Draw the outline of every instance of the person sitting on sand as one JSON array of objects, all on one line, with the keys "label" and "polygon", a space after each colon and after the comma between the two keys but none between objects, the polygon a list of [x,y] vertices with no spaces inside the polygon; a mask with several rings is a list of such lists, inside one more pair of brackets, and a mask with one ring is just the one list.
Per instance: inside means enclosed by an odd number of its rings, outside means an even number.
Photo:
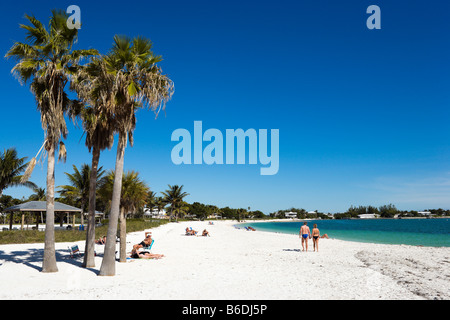
[{"label": "person sitting on sand", "polygon": [[152,238],[151,232],[146,232],[145,234],[145,238],[142,242],[138,243],[144,247],[147,247],[151,245],[152,241],[153,241]]},{"label": "person sitting on sand", "polygon": [[202,233],[202,236],[210,236],[209,233],[205,228]]},{"label": "person sitting on sand", "polygon": [[326,234],[325,234],[320,237],[320,238],[325,239],[323,238],[329,239],[328,235]]},{"label": "person sitting on sand", "polygon": [[103,236],[103,237],[95,241],[96,244],[103,245],[106,243],[106,236]]},{"label": "person sitting on sand", "polygon": [[313,244],[313,251],[316,251],[316,248],[318,253],[318,244],[320,236],[320,232],[318,228],[317,229],[317,224],[315,224],[314,223],[312,232]]},{"label": "person sitting on sand", "polygon": [[136,259],[159,259],[163,257],[165,256],[162,254],[153,254],[147,251],[137,251],[144,246],[141,245],[139,244],[134,246],[131,252],[130,257]]}]

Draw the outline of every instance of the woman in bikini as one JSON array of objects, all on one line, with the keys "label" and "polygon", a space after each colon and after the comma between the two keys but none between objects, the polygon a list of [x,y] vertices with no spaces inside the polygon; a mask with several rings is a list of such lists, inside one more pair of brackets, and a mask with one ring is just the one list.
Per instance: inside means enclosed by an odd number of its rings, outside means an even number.
[{"label": "woman in bikini", "polygon": [[313,227],[312,233],[313,243],[313,247],[315,252],[317,247],[317,253],[318,251],[318,244],[320,236],[320,232],[318,228],[317,229],[317,224],[314,224]]},{"label": "woman in bikini", "polygon": [[138,251],[138,249],[142,248],[142,245],[138,244],[139,245],[134,245],[132,250],[131,253],[130,257],[136,259],[159,259],[163,257],[165,256],[162,254],[153,254],[149,252],[145,251]]}]

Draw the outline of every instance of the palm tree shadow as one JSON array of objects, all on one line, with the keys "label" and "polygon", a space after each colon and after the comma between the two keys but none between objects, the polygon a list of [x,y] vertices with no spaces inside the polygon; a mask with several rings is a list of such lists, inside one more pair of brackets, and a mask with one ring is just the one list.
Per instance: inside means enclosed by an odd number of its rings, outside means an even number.
[{"label": "palm tree shadow", "polygon": [[[13,251],[9,253],[5,253],[4,251],[0,251],[0,262],[1,260],[0,266],[5,262],[12,262],[25,265],[36,270],[40,272],[42,271],[42,264],[44,253],[44,249],[31,249],[24,251]],[[82,261],[82,256],[72,258],[67,252],[67,250],[56,250],[55,254],[57,263],[67,263],[78,267],[82,267],[83,259]],[[84,268],[95,273],[98,275],[99,271],[92,268]]]}]

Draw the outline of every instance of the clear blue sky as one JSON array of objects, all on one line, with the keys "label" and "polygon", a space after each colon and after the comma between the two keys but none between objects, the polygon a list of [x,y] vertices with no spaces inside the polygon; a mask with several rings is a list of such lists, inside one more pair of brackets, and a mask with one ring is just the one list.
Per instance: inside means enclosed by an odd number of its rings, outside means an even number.
[{"label": "clear blue sky", "polygon": [[[450,17],[450,3],[441,0],[393,1],[377,0],[220,1],[136,1],[132,2],[92,1],[59,1],[11,1],[1,6],[1,54],[5,54],[14,41],[24,41],[24,33],[17,25],[25,22],[24,13],[33,14],[46,24],[52,8],[66,9],[71,3],[80,6],[82,24],[76,48],[96,48],[104,54],[110,48],[114,34],[143,35],[153,40],[155,53],[163,56],[162,69],[174,80],[176,90],[164,113],[156,120],[151,112],[139,111],[134,147],[126,149],[125,170],[138,170],[154,192],[164,191],[168,184],[182,184],[190,195],[186,200],[225,206],[258,209],[266,213],[292,207],[329,212],[345,211],[350,205],[379,205],[393,203],[400,209],[450,208],[450,107]],[[262,177],[259,173],[260,165],[174,165],[171,160],[171,133],[178,128],[192,129],[195,120],[203,121],[203,128],[230,129],[280,129],[280,165],[278,175]],[[3,59],[0,65],[0,77],[2,94],[0,148],[17,147],[20,156],[33,157],[43,142],[43,133],[33,97],[28,86],[21,86],[10,72],[15,62]],[[81,130],[69,125],[67,162],[57,164],[56,185],[66,184],[64,172],[72,172],[72,165],[90,164],[91,158],[85,146]],[[373,3],[381,8],[381,30],[368,30],[366,8]],[[36,167],[31,180],[45,188],[46,165]],[[114,169],[115,148],[101,154],[101,166]],[[9,188],[4,192],[18,198],[33,193],[25,188]]]}]

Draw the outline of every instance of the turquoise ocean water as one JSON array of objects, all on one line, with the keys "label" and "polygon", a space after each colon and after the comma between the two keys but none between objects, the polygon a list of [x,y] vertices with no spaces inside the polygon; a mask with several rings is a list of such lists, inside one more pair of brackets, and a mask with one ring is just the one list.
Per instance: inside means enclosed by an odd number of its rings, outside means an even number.
[{"label": "turquoise ocean water", "polygon": [[[313,224],[317,224],[321,235],[326,233],[331,238],[354,241],[375,243],[416,245],[440,247],[450,247],[450,219],[444,218],[438,219],[369,219],[335,220],[308,220],[308,225],[312,231]],[[251,226],[258,230],[273,232],[278,232],[298,235],[300,228],[303,224],[303,220],[294,222],[263,222],[245,223],[241,226]]]}]

